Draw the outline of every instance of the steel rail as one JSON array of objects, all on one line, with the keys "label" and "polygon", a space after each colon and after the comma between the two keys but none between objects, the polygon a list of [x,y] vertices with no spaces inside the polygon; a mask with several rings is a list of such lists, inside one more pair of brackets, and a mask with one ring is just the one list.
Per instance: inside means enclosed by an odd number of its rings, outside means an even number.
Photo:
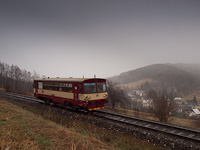
[{"label": "steel rail", "polygon": [[[16,93],[6,92],[0,91],[0,96],[2,95],[6,97],[13,98],[14,98],[21,101],[25,101],[33,103],[37,103],[48,104],[46,103],[45,102],[45,101],[38,99],[32,96],[25,95]],[[75,107],[65,106],[61,104],[60,104],[51,103],[47,105],[51,105],[61,107],[65,109],[76,111],[77,111],[77,110],[81,112],[86,112],[84,113],[88,112],[84,109],[77,108]]]},{"label": "steel rail", "polygon": [[4,92],[0,91],[0,95],[2,95],[6,97],[15,98],[17,98],[19,100],[31,102],[36,103],[44,103],[44,101],[37,99],[31,96],[20,94],[13,93],[9,92]]},{"label": "steel rail", "polygon": [[181,138],[188,139],[193,141],[200,142],[200,131],[183,127],[181,127],[169,124],[159,122],[145,119],[135,117],[121,114],[116,113],[112,112],[108,112],[104,110],[96,110],[93,114],[100,117],[114,121],[115,121],[126,124],[135,126],[146,129],[160,132],[171,135]]}]

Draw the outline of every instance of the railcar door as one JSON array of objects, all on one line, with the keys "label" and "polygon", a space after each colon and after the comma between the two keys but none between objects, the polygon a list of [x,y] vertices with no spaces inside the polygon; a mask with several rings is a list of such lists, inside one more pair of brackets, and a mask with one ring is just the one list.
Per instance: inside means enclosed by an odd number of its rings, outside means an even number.
[{"label": "railcar door", "polygon": [[74,100],[78,101],[78,97],[79,85],[78,83],[74,83]]}]

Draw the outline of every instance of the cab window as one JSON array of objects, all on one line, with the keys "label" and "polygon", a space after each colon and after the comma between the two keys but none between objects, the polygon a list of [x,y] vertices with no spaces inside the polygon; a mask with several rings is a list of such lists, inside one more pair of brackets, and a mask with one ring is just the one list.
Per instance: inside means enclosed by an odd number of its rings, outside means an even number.
[{"label": "cab window", "polygon": [[106,83],[104,82],[100,83],[97,83],[97,92],[106,92]]},{"label": "cab window", "polygon": [[96,83],[84,83],[84,93],[95,93],[96,91]]}]

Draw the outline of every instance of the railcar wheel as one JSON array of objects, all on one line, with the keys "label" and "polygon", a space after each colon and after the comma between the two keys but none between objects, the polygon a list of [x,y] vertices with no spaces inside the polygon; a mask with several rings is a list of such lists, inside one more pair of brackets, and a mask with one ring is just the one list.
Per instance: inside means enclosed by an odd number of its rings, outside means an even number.
[{"label": "railcar wheel", "polygon": [[64,105],[67,106],[73,106],[73,104],[69,102],[64,102]]}]

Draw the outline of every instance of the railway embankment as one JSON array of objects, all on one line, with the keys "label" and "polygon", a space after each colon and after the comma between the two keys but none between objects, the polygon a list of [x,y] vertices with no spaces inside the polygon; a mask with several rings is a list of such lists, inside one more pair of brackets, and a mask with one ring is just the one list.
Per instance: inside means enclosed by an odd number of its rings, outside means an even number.
[{"label": "railway embankment", "polygon": [[112,148],[112,145],[110,146],[97,139],[75,132],[73,128],[66,128],[51,121],[45,119],[40,116],[33,113],[27,110],[21,108],[6,101],[1,99],[0,102],[1,103],[0,108],[0,149],[4,150],[5,149],[92,149],[107,149]]},{"label": "railway embankment", "polygon": [[144,141],[121,134],[118,132],[99,127],[91,123],[92,117],[78,113],[67,111],[61,108],[56,108],[40,104],[27,102],[10,100],[0,99],[0,140],[0,149],[88,149],[151,149],[164,149],[150,143],[146,141]]}]

